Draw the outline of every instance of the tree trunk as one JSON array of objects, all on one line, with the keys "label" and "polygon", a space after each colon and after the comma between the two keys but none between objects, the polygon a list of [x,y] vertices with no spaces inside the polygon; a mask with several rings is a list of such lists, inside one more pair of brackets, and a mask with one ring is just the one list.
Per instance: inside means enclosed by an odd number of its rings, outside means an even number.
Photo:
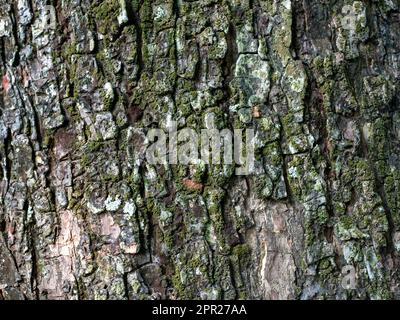
[{"label": "tree trunk", "polygon": [[[400,112],[399,103],[400,53],[400,0],[333,1],[289,0],[192,0],[0,0],[1,99],[0,104],[0,299],[400,299],[399,279],[400,231]],[[149,143],[146,134],[151,127],[168,131],[173,120],[180,128],[194,128],[199,134],[211,115],[218,129],[254,129],[255,161],[250,175],[236,175],[234,164],[150,164],[144,153]]]}]

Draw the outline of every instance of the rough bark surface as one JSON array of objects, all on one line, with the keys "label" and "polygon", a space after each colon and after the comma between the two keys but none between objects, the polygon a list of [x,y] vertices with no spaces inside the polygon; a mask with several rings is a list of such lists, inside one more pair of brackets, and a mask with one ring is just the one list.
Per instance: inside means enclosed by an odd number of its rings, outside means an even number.
[{"label": "rough bark surface", "polygon": [[[398,0],[332,1],[262,0],[155,0],[0,0],[0,181],[0,299],[324,299],[400,299],[399,277],[400,233],[400,112],[399,103],[400,53],[400,13]],[[207,115],[213,114],[219,128],[254,128],[256,160],[252,176],[235,176],[233,165],[176,165],[154,166],[138,160],[146,145],[145,128],[167,128],[173,119],[181,127],[204,128]],[[342,267],[352,265],[357,275],[355,289],[347,290],[342,287]],[[47,23],[46,5],[55,6],[56,26]]]}]

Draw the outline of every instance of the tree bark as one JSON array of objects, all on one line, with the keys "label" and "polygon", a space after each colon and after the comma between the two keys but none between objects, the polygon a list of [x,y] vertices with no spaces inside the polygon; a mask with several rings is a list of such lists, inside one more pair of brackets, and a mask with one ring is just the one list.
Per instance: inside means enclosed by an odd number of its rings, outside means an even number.
[{"label": "tree bark", "polygon": [[[400,0],[333,1],[289,0],[262,1],[258,0],[119,0],[0,0],[0,74],[2,78],[0,108],[0,299],[400,299],[399,279],[400,229],[400,111],[399,104],[400,52]],[[142,156],[148,143],[145,134],[152,127],[168,131],[171,121],[200,132],[212,114],[218,129],[255,129],[255,161],[252,175],[236,176],[233,165],[186,165],[180,164],[152,165]]]}]

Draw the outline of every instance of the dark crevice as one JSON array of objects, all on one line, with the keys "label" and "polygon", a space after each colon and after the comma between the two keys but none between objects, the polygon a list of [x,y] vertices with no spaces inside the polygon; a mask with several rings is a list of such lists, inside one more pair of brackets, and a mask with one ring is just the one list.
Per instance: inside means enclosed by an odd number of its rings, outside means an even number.
[{"label": "dark crevice", "polygon": [[127,300],[130,300],[129,295],[129,290],[128,277],[128,273],[124,273],[123,275],[124,291],[124,295]]},{"label": "dark crevice", "polygon": [[128,16],[128,19],[132,22],[135,27],[136,33],[136,39],[137,45],[136,43],[137,57],[138,68],[137,77],[137,81],[139,81],[141,77],[142,72],[144,69],[144,64],[142,52],[143,42],[143,32],[141,24],[141,20],[139,14],[134,10],[133,5],[130,1],[126,1],[126,8]]}]

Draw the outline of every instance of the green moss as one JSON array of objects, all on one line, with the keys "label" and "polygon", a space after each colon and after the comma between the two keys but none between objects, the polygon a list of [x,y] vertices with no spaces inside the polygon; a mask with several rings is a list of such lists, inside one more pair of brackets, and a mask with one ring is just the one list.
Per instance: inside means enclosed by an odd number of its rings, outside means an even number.
[{"label": "green moss", "polygon": [[323,278],[326,278],[332,276],[332,272],[333,272],[335,268],[330,258],[325,258],[318,262],[318,267],[319,273],[317,274]]},{"label": "green moss", "polygon": [[183,285],[181,281],[180,274],[180,269],[176,270],[174,275],[171,277],[172,285],[176,291],[177,295],[181,298],[185,298],[186,296],[185,291],[186,293],[186,286]]},{"label": "green moss", "polygon": [[105,0],[99,4],[95,2],[91,5],[90,10],[93,16],[98,27],[99,32],[103,34],[107,34],[110,30],[112,34],[118,30],[118,23],[117,18],[119,14],[120,9],[119,0]]},{"label": "green moss", "polygon": [[148,212],[152,213],[151,214],[155,215],[155,217],[159,216],[161,212],[161,208],[159,203],[158,203],[156,199],[152,198],[148,198],[146,201],[147,206],[146,207]]},{"label": "green moss", "polygon": [[250,257],[251,253],[251,249],[249,245],[247,244],[239,244],[232,249],[232,254],[236,256],[241,260],[246,260]]},{"label": "green moss", "polygon": [[82,155],[81,160],[81,164],[83,167],[87,167],[91,162],[91,160],[88,155],[88,153],[87,155],[86,153]]},{"label": "green moss", "polygon": [[44,147],[49,147],[52,142],[54,137],[55,131],[54,129],[45,129],[44,132],[42,140],[42,143]]},{"label": "green moss", "polygon": [[87,143],[88,152],[89,151],[91,153],[96,152],[100,150],[102,146],[103,145],[101,141],[93,140],[92,140]]}]

